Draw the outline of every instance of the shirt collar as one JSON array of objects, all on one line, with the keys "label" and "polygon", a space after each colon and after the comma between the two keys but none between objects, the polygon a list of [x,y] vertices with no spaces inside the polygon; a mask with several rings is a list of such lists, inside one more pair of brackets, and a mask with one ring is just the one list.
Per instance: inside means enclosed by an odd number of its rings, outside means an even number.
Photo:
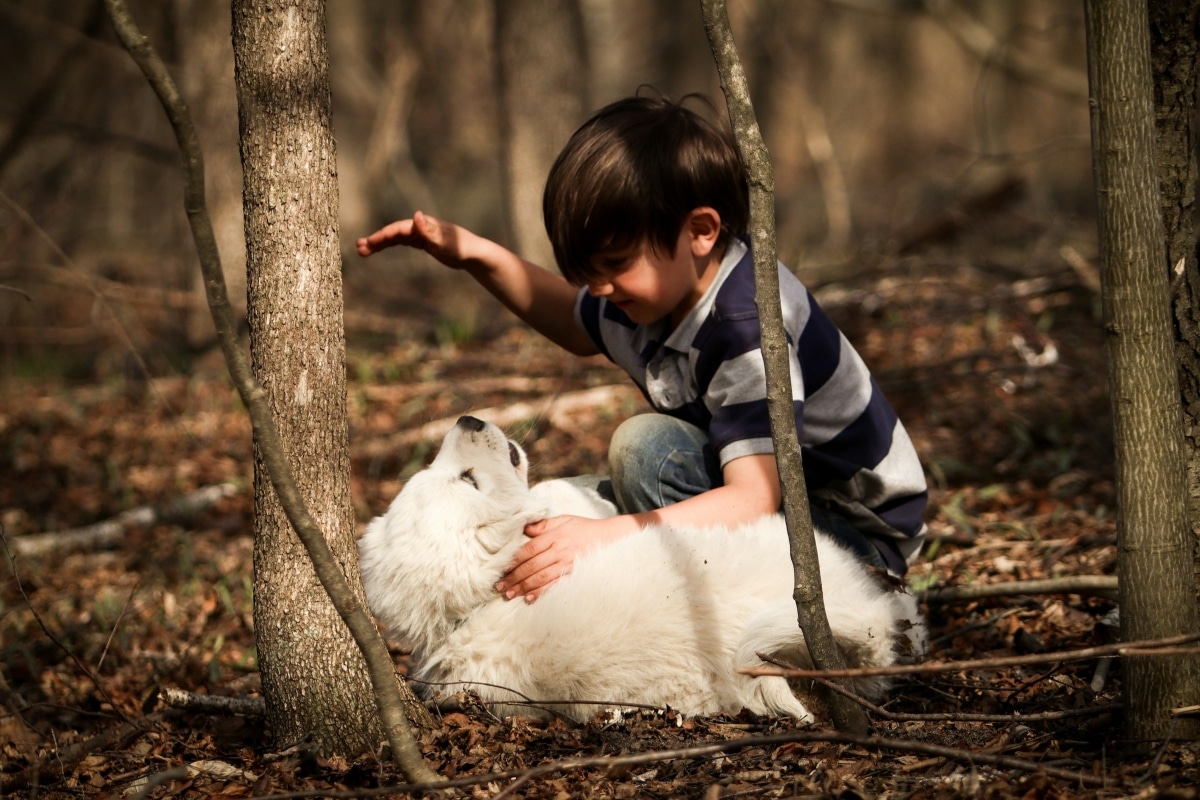
[{"label": "shirt collar", "polygon": [[[701,326],[710,314],[720,288],[733,270],[746,255],[749,249],[740,238],[731,238],[727,246],[716,276],[698,302],[688,313],[667,339],[663,346],[678,352],[686,352],[690,347]],[[655,329],[661,331],[665,328],[659,328],[656,324]]]}]

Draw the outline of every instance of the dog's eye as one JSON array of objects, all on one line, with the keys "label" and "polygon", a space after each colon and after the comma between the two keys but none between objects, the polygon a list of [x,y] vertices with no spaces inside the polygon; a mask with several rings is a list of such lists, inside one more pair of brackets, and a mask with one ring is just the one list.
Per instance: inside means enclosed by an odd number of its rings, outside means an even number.
[{"label": "dog's eye", "polygon": [[515,444],[511,440],[508,444],[511,466],[518,467],[520,463],[520,454]]},{"label": "dog's eye", "polygon": [[471,469],[467,469],[460,474],[460,479],[470,484],[477,489],[479,488],[476,480]]}]

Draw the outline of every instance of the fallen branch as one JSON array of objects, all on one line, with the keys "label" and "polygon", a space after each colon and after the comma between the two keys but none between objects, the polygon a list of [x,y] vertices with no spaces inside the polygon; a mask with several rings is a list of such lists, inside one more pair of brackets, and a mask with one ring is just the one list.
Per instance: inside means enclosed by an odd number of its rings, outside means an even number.
[{"label": "fallen branch", "polygon": [[1119,579],[1115,576],[1101,575],[1090,576],[1084,575],[1042,580],[1016,581],[988,584],[980,584],[933,589],[921,593],[920,599],[925,602],[944,603],[993,597],[1041,594],[1071,594],[1092,595],[1116,599]]},{"label": "fallen branch", "polygon": [[[612,408],[626,401],[633,401],[640,396],[633,388],[622,385],[608,385],[548,397],[537,401],[522,402],[470,411],[473,416],[504,428],[531,419],[545,418],[555,427],[568,430],[572,427],[571,415],[592,408]],[[426,441],[439,441],[454,425],[458,417],[454,416],[432,421],[413,430],[404,431],[386,438],[374,440],[358,450],[355,455],[374,459],[390,456],[407,447]]]},{"label": "fallen branch", "polygon": [[142,506],[125,511],[107,520],[73,529],[14,537],[10,542],[14,553],[23,556],[38,556],[69,549],[92,549],[110,546],[121,540],[131,528],[144,528],[160,523],[185,521],[222,500],[235,495],[239,491],[233,484],[219,484],[205,487],[177,499],[164,509]]},{"label": "fallen branch", "polygon": [[[1156,639],[1114,643],[1070,651],[968,660],[956,662],[933,662],[922,664],[901,664],[886,666],[851,668],[839,670],[785,669],[754,668],[738,670],[743,674],[755,677],[779,677],[813,679],[934,674],[1084,660],[1106,656],[1136,655],[1141,656],[1174,655],[1168,648],[1200,640],[1199,633]],[[765,654],[759,654],[760,658],[766,659]]]},{"label": "fallen branch", "polygon": [[218,714],[256,718],[265,716],[266,710],[265,700],[261,697],[229,697],[192,692],[172,687],[159,690],[158,699],[168,707],[208,714]]}]

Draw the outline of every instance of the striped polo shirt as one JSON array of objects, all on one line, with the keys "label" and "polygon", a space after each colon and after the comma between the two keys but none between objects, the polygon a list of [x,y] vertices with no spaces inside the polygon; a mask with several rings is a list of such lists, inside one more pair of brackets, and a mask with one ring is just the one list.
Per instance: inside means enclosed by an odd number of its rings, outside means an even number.
[{"label": "striped polo shirt", "polygon": [[[793,401],[810,501],[833,509],[905,560],[915,557],[924,539],[927,490],[923,470],[908,434],[857,352],[797,278],[780,264],[779,277],[784,324],[787,333]],[[706,430],[723,466],[739,456],[773,453],[751,256],[745,242],[731,240],[716,277],[699,302],[673,331],[668,318],[647,326],[634,324],[619,308],[581,289],[575,308],[576,319],[603,354],[629,374],[655,410],[684,420]]]}]

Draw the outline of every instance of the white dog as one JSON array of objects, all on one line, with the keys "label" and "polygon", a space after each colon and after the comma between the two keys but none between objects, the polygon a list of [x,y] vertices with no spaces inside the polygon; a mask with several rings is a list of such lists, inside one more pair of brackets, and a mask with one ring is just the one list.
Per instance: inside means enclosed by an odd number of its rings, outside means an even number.
[{"label": "white dog", "polygon": [[[549,481],[528,489],[526,455],[498,427],[466,416],[447,434],[433,464],[409,480],[384,516],[371,521],[358,546],[369,607],[393,634],[413,646],[417,679],[454,692],[468,687],[501,713],[544,714],[548,708],[582,722],[603,708],[636,705],[669,706],[688,716],[748,711],[812,720],[783,677],[748,677],[738,669],[765,666],[757,652],[811,666],[792,600],[793,574],[785,525],[778,514],[735,530],[650,527],[578,558],[571,572],[545,591],[535,604],[504,600],[493,588],[525,538],[524,524],[561,513],[600,518],[617,513],[612,503],[568,480]],[[925,631],[913,597],[885,586],[848,552],[818,532],[817,541],[827,611],[833,633],[851,664],[893,664],[900,649],[921,650]],[[856,690],[876,698],[886,684],[879,678],[857,682]]]}]

